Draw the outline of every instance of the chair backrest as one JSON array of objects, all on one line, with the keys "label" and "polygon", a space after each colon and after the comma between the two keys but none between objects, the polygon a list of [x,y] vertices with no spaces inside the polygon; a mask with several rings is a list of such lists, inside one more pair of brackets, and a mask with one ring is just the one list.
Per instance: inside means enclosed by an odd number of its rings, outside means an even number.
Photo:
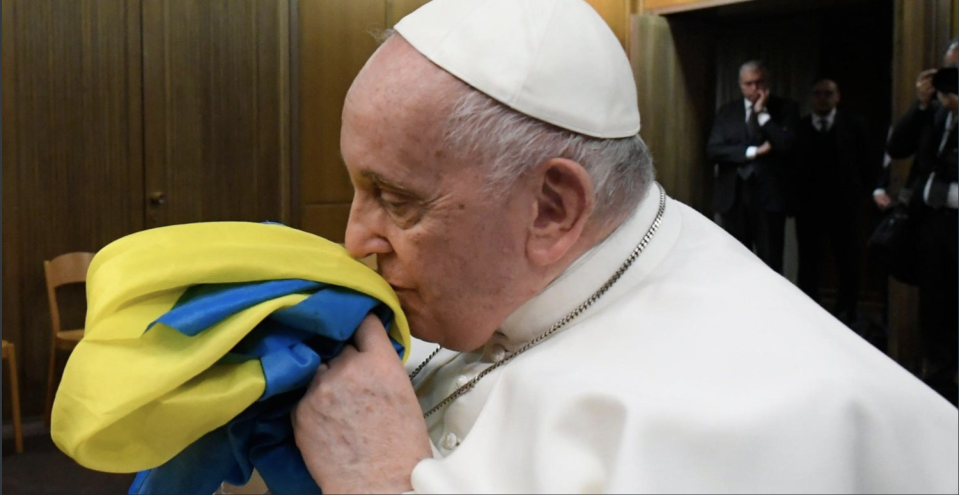
[{"label": "chair backrest", "polygon": [[44,260],[44,269],[46,281],[48,300],[50,308],[52,330],[54,335],[61,331],[61,324],[59,308],[57,300],[56,289],[61,286],[76,283],[85,283],[86,275],[95,253],[83,252],[73,252],[60,255],[49,261]]}]

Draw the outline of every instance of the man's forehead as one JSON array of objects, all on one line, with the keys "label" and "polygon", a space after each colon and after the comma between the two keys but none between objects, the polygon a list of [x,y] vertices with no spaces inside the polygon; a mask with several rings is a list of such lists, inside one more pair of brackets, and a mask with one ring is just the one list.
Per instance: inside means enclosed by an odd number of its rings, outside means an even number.
[{"label": "man's forehead", "polygon": [[455,81],[454,77],[434,64],[421,54],[399,35],[393,35],[380,46],[360,72],[351,88],[351,93],[361,91],[364,97],[378,96],[394,99],[400,102],[414,98],[428,98],[432,95],[434,100],[438,93],[445,93],[451,81]]}]

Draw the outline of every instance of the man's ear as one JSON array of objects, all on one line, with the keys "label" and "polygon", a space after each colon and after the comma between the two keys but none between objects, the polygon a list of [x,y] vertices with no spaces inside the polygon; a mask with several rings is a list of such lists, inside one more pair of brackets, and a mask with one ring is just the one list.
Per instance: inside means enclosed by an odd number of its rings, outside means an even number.
[{"label": "man's ear", "polygon": [[561,158],[552,158],[541,163],[534,169],[532,178],[535,189],[535,200],[533,220],[529,228],[529,235],[527,243],[527,256],[534,265],[547,266],[560,260],[565,256],[581,237],[585,226],[594,208],[594,193],[591,178],[582,165],[574,161]]}]

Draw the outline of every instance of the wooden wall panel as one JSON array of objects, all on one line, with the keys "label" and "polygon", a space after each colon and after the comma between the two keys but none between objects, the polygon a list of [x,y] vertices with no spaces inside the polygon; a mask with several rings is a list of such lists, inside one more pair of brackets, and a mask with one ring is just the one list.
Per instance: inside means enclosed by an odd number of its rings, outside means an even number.
[{"label": "wooden wall panel", "polygon": [[640,4],[638,9],[638,13],[647,14],[664,14],[703,9],[744,2],[754,0],[638,0]]},{"label": "wooden wall panel", "polygon": [[148,226],[204,221],[242,220],[251,221],[288,221],[284,216],[287,187],[281,182],[288,177],[289,158],[288,141],[289,90],[288,61],[288,2],[272,0],[241,2],[227,0],[144,0],[143,51],[146,197],[162,192],[165,201],[148,206]]},{"label": "wooden wall panel", "polygon": [[[16,101],[15,70],[10,70],[15,67],[14,8],[14,0],[2,0],[2,7],[2,161],[6,164],[3,168],[2,195],[2,221],[3,225],[2,262],[3,283],[2,288],[2,335],[4,339],[13,343],[20,349],[22,334],[20,326],[19,267],[19,244],[18,171],[16,165]],[[7,367],[3,365],[3,418],[9,417],[9,402]],[[22,357],[18,364],[22,369]]]},{"label": "wooden wall panel", "polygon": [[951,20],[951,36],[956,37],[959,32],[959,0],[953,0],[950,18]]},{"label": "wooden wall panel", "polygon": [[[5,315],[4,335],[15,335],[23,371],[20,375],[24,415],[41,414],[51,331],[41,261],[69,251],[97,251],[112,240],[143,228],[140,94],[139,0],[104,0],[84,2],[69,0],[22,0],[4,3],[4,121],[11,135],[4,134],[4,176],[15,181],[16,195],[4,195],[4,203],[17,218],[11,239],[4,235],[4,285],[18,284],[20,305],[4,296],[4,309],[20,308],[14,320]],[[7,247],[15,242],[20,254],[14,262],[19,270],[8,273]],[[82,314],[82,297],[64,311]],[[16,102],[9,110],[6,104],[11,98]]]},{"label": "wooden wall panel", "polygon": [[[386,28],[386,2],[382,0],[353,0],[349,1],[299,0],[297,17],[298,89],[299,112],[297,144],[299,151],[298,165],[300,178],[300,228],[342,241],[353,190],[339,152],[339,142],[342,106],[347,92],[354,78],[379,45],[371,33]],[[394,5],[394,12],[401,12],[414,7],[413,2],[399,2]]]},{"label": "wooden wall panel", "polygon": [[600,15],[605,20],[619,40],[622,46],[627,47],[630,24],[630,0],[586,0]]},{"label": "wooden wall panel", "polygon": [[670,195],[709,215],[707,201],[711,178],[705,157],[706,127],[711,117],[712,103],[711,62],[708,58],[708,46],[704,37],[708,30],[700,28],[696,23],[671,23],[665,16],[634,16],[629,51],[636,81],[642,124],[641,135],[651,150],[657,171],[657,180],[662,183]]},{"label": "wooden wall panel", "polygon": [[317,204],[304,206],[301,229],[316,234],[334,242],[344,243],[346,227],[348,222],[350,207],[350,203],[338,203],[334,204]]},{"label": "wooden wall panel", "polygon": [[[293,105],[299,103],[293,99],[293,44],[291,39],[293,32],[291,26],[291,0],[276,1],[277,51],[271,51],[269,43],[261,43],[258,57],[261,61],[259,78],[265,79],[270,76],[270,70],[276,70],[278,103],[273,117],[275,121],[267,120],[261,123],[261,129],[271,122],[275,122],[275,129],[278,134],[276,144],[277,148],[280,209],[280,221],[288,225],[294,225],[293,206],[293,143],[292,139],[294,114]],[[263,129],[261,136],[269,141],[269,129]],[[260,145],[261,151],[272,149],[265,142]],[[261,102],[268,99],[258,98]]]},{"label": "wooden wall panel", "polygon": [[391,28],[404,17],[430,1],[428,0],[387,0],[386,5],[386,26]]}]

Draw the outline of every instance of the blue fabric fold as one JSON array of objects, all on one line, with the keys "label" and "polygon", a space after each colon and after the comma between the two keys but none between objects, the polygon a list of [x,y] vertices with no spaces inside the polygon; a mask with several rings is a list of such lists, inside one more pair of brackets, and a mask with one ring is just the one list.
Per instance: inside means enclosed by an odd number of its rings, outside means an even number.
[{"label": "blue fabric fold", "polygon": [[157,323],[162,323],[188,336],[193,336],[235,313],[266,301],[289,294],[313,292],[324,286],[324,284],[307,280],[285,279],[250,283],[206,284],[190,287],[180,298],[175,307],[148,326],[147,331]]},{"label": "blue fabric fold", "polygon": [[[264,371],[266,387],[260,399],[227,424],[203,436],[165,464],[138,474],[129,490],[129,494],[211,494],[225,481],[235,485],[245,485],[256,468],[273,494],[317,494],[322,492],[309,473],[294,440],[290,412],[302,396],[320,364],[338,354],[350,339],[367,314],[375,314],[388,329],[394,316],[389,308],[373,298],[344,288],[302,280],[278,280],[241,284],[217,284],[196,286],[186,291],[174,307],[150,325],[161,323],[189,336],[194,336],[233,314],[270,299],[296,293],[309,294],[307,298],[295,306],[276,311],[251,330],[244,339],[221,359],[220,363],[235,363],[258,359]],[[403,345],[391,339],[398,354],[402,355]]]}]

